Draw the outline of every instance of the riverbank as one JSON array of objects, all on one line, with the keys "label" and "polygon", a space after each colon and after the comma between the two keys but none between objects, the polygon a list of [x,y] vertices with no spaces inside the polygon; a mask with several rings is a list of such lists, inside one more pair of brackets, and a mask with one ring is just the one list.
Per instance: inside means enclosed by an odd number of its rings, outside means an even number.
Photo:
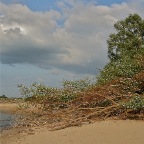
[{"label": "riverbank", "polygon": [[97,144],[95,143],[102,144],[125,144],[123,143],[132,144],[143,144],[144,142],[143,133],[144,135],[144,123],[143,121],[123,120],[109,120],[105,121],[102,121],[87,125],[84,125],[80,127],[72,127],[56,131],[50,132],[47,126],[39,127],[33,127],[25,129],[15,129],[7,130],[2,133],[1,140],[2,144],[10,144],[8,143],[15,144],[66,144]]},{"label": "riverbank", "polygon": [[[4,144],[10,144],[8,143],[15,144],[59,144],[97,144],[95,143],[102,144],[120,144],[124,143],[131,144],[143,144],[144,142],[143,136],[144,132],[144,121],[140,120],[116,120],[112,119],[100,120],[91,121],[90,125],[88,121],[82,122],[82,126],[79,122],[77,126],[75,121],[73,125],[73,123],[67,123],[66,121],[62,123],[54,120],[55,117],[51,117],[52,113],[51,111],[49,116],[48,112],[46,113],[41,113],[42,117],[37,115],[33,117],[33,114],[41,114],[38,111],[37,107],[35,108],[31,106],[32,107],[21,107],[23,106],[27,106],[25,102],[18,102],[14,103],[0,103],[0,108],[3,112],[23,114],[27,113],[30,114],[30,117],[26,117],[26,119],[21,118],[20,124],[15,127],[8,129],[1,132],[1,143]],[[62,114],[66,111],[61,111],[60,115],[62,116]],[[55,114],[55,111],[53,111],[53,114]]]},{"label": "riverbank", "polygon": [[15,115],[17,111],[18,107],[18,103],[6,102],[8,103],[4,102],[2,103],[1,101],[0,106],[0,130],[7,128],[9,128],[13,126],[15,119]]},{"label": "riverbank", "polygon": [[15,113],[17,111],[18,107],[18,103],[0,103],[0,110],[1,112],[10,113]]}]

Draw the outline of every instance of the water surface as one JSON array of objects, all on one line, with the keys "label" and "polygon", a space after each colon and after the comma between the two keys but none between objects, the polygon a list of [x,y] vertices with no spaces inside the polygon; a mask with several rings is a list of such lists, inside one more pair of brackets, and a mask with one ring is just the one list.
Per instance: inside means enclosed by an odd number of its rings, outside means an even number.
[{"label": "water surface", "polygon": [[12,126],[12,125],[14,122],[14,115],[2,112],[0,112],[0,129],[1,129]]}]

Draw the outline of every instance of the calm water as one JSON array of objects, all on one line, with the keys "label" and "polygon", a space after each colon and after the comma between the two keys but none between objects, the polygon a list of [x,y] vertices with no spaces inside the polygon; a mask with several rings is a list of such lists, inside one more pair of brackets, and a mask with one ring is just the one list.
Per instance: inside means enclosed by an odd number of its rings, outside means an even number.
[{"label": "calm water", "polygon": [[0,129],[2,129],[8,127],[9,127],[13,124],[14,120],[14,116],[12,114],[8,114],[6,113],[0,112]]}]

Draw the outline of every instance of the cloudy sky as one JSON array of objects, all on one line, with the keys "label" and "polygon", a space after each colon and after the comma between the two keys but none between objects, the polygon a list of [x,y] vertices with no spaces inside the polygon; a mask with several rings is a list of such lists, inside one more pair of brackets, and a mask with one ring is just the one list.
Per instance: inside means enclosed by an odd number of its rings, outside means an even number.
[{"label": "cloudy sky", "polygon": [[0,95],[4,94],[10,97],[20,96],[17,86],[17,84],[31,85],[33,82],[42,83],[52,86],[59,86],[63,79],[69,79],[67,80],[82,78],[88,76],[94,76],[98,74],[98,69],[100,69],[108,62],[107,55],[107,45],[106,41],[108,38],[109,34],[115,32],[113,26],[117,21],[123,19],[133,13],[138,13],[144,19],[144,0],[0,0]]}]

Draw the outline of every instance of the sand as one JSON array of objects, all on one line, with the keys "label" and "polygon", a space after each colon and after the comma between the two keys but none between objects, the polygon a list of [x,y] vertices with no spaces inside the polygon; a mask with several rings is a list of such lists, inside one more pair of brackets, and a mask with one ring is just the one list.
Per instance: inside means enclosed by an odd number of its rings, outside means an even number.
[{"label": "sand", "polygon": [[0,111],[3,112],[13,113],[17,110],[18,106],[18,104],[16,103],[0,103]]},{"label": "sand", "polygon": [[[105,120],[107,121],[102,121],[96,122],[92,124],[86,124],[80,127],[72,127],[50,132],[47,126],[43,126],[26,128],[15,128],[8,130],[6,130],[0,133],[0,144],[144,144],[144,121],[124,120]],[[16,110],[18,105],[14,103],[10,104],[8,103],[2,104],[1,102],[0,106],[0,110],[3,111],[7,112],[11,112]]]},{"label": "sand", "polygon": [[96,122],[92,124],[82,125],[84,126],[78,127],[72,127],[56,131],[50,132],[47,127],[31,128],[27,131],[26,131],[19,133],[11,133],[11,136],[6,134],[1,136],[1,140],[2,144],[144,144],[144,121],[134,121],[126,120],[122,121],[118,120],[108,120],[106,121]]}]

